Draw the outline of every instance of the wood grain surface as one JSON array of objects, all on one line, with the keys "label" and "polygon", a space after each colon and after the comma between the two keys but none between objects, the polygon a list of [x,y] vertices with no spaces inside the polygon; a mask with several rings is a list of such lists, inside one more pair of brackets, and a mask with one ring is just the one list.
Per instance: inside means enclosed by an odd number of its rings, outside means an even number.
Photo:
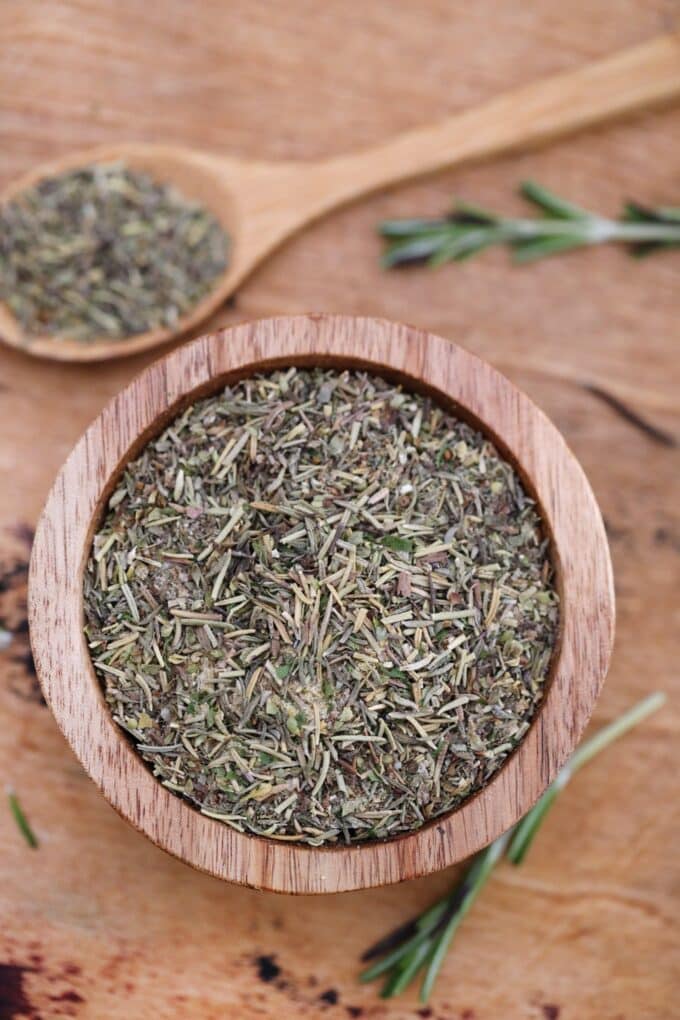
[{"label": "wood grain surface", "polygon": [[[32,652],[40,685],[60,727],[83,766],[118,812],[159,846],[212,875],[260,889],[291,893],[332,893],[363,889],[423,876],[466,859],[506,831],[530,809],[574,749],[590,717],[609,665],[614,631],[614,597],[610,558],[603,521],[587,479],[560,434],[537,407],[492,367],[446,339],[413,328],[372,318],[320,315],[274,317],[225,330],[184,345],[148,368],[111,402],[80,439],[56,479],[36,531],[29,572],[28,617]],[[530,731],[491,782],[454,812],[397,839],[349,847],[306,847],[246,835],[198,812],[159,784],[111,719],[83,637],[83,572],[103,512],[127,462],[175,415],[199,397],[257,372],[289,366],[324,365],[368,370],[396,378],[408,388],[426,391],[488,434],[510,456],[538,503],[550,542],[560,600],[560,631],[546,693]]]},{"label": "wood grain surface", "polygon": [[0,340],[37,356],[59,360],[90,362],[137,354],[185,336],[221,307],[265,256],[312,220],[369,192],[433,171],[535,144],[680,99],[680,33],[665,32],[640,45],[628,47],[608,57],[504,91],[493,99],[416,130],[401,133],[389,141],[330,159],[295,161],[256,161],[179,146],[165,146],[134,142],[69,152],[64,158],[37,165],[11,182],[0,194],[0,201],[9,201],[45,178],[60,175],[89,164],[120,161],[206,205],[230,236],[229,263],[204,297],[172,326],[159,327],[120,341],[102,337],[86,344],[72,339],[27,335],[6,304],[0,303]]},{"label": "wood grain surface", "polygon": [[[625,196],[657,204],[679,204],[680,110],[648,115],[544,148],[461,169],[357,204],[307,230],[262,267],[212,320],[212,328],[268,314],[313,310],[376,315],[411,322],[450,338],[499,367],[548,412],[584,465],[608,523],[617,589],[618,631],[613,664],[595,718],[602,725],[650,690],[664,688],[672,695],[669,706],[587,768],[559,802],[522,869],[500,868],[457,937],[432,1000],[432,1020],[666,1020],[678,1015],[678,710],[678,592],[680,554],[678,255],[635,262],[613,249],[593,250],[514,270],[500,251],[436,272],[380,273],[375,223],[388,216],[439,214],[455,196],[510,211],[523,207],[511,192],[521,177],[533,177],[575,200],[613,214]],[[422,909],[449,886],[454,870],[390,888],[319,898],[289,898],[232,887],[190,869],[158,850],[120,819],[83,772],[37,694],[26,638],[25,577],[32,529],[60,464],[82,430],[149,358],[96,367],[55,366],[0,351],[0,497],[1,624],[12,640],[0,654],[0,775],[16,789],[42,844],[36,852],[24,845],[6,809],[0,809],[0,1016],[101,1018],[346,1017],[417,1018],[414,995],[383,1004],[373,988],[356,985],[357,956],[372,940]],[[525,6],[506,0],[345,3],[208,2],[151,4],[4,0],[0,7],[0,187],[36,163],[78,148],[127,140],[191,145],[261,159],[327,158],[445,116],[544,74],[573,67],[678,26],[678,0],[541,1]],[[653,435],[625,416],[626,408],[661,432]]]}]

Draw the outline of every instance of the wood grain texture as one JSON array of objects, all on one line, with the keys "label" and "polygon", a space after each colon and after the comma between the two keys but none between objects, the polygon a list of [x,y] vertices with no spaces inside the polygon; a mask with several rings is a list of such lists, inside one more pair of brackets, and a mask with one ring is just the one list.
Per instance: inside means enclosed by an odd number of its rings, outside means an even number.
[{"label": "wood grain texture", "polygon": [[[38,526],[31,561],[28,604],[31,643],[38,676],[50,707],[79,760],[115,808],[159,846],[212,875],[252,887],[292,893],[342,892],[420,877],[465,859],[505,831],[527,812],[575,747],[588,720],[607,670],[613,641],[614,594],[607,540],[599,511],[585,475],[554,426],[525,396],[491,367],[443,338],[384,321],[336,316],[301,316],[263,320],[196,340],[155,363],[116,397],[85,433],[59,473]],[[222,385],[270,368],[291,365],[361,367],[397,378],[410,388],[427,390],[484,431],[512,458],[539,504],[551,540],[560,598],[560,635],[547,692],[529,733],[487,786],[458,809],[403,837],[352,847],[313,848],[246,835],[205,816],[162,787],[109,716],[83,637],[82,575],[100,517],[127,461],[185,405]]]},{"label": "wood grain texture", "polygon": [[68,361],[97,361],[130,355],[156,347],[186,333],[218,309],[260,261],[281,242],[316,217],[367,192],[443,167],[533,145],[617,116],[628,115],[680,96],[680,34],[666,33],[643,44],[509,92],[433,126],[424,127],[353,155],[317,162],[254,162],[188,149],[130,143],[70,154],[63,159],[34,168],[3,191],[0,201],[10,200],[42,179],[95,163],[121,160],[208,207],[230,236],[231,250],[229,265],[203,299],[173,327],[157,328],[124,341],[100,339],[87,343],[45,336],[27,336],[6,305],[0,303],[0,340],[36,356]]},{"label": "wood grain texture", "polygon": [[[530,176],[574,200],[614,216],[628,195],[653,204],[678,204],[680,112],[676,107],[584,133],[543,148],[461,168],[353,205],[312,226],[261,266],[209,323],[212,331],[247,318],[312,310],[387,316],[448,336],[502,370],[550,415],[586,470],[607,522],[616,578],[618,623],[614,658],[592,725],[601,727],[654,688],[669,691],[668,707],[589,766],[559,801],[522,869],[500,868],[458,934],[431,1001],[435,1020],[587,1020],[667,1020],[676,1013],[680,939],[676,919],[680,880],[677,780],[680,740],[677,591],[680,585],[680,478],[677,449],[656,444],[584,388],[596,383],[665,431],[680,439],[677,255],[632,262],[622,251],[602,248],[515,270],[500,250],[439,272],[380,272],[375,224],[383,218],[442,214],[456,197],[511,213],[524,209],[512,193],[518,180]],[[161,1020],[300,1017],[346,1020],[361,1010],[360,1020],[419,1020],[415,994],[382,1003],[373,987],[357,986],[358,956],[367,945],[444,894],[461,868],[393,886],[330,897],[282,897],[231,885],[188,868],[141,837],[113,811],[86,775],[36,693],[25,629],[27,538],[61,464],[86,425],[150,358],[146,355],[97,367],[39,362],[5,348],[0,351],[0,623],[12,636],[0,657],[0,775],[15,786],[42,845],[31,853],[0,804],[0,961],[32,1011],[47,1019],[126,1020],[154,1013]],[[74,150],[129,141],[196,147],[256,160],[331,159],[478,105],[511,88],[579,66],[678,27],[678,0],[539,1],[528,6],[507,0],[397,2],[376,0],[371,4],[196,0],[190,11],[178,0],[156,5],[95,0],[5,0],[0,7],[0,185]]]}]

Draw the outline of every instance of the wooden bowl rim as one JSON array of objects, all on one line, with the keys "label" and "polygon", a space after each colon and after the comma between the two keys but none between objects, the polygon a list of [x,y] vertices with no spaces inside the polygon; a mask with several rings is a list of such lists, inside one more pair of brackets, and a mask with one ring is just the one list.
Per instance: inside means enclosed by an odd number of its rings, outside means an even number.
[{"label": "wooden bowl rim", "polygon": [[[611,562],[602,518],[587,478],[559,432],[533,402],[490,365],[447,340],[412,327],[376,319],[326,315],[309,315],[258,320],[205,336],[175,350],[147,368],[113,399],[80,439],[59,472],[38,525],[30,567],[29,594],[30,635],[37,671],[46,699],[75,755],[115,809],[160,847],[202,871],[239,884],[288,893],[337,892],[386,884],[425,875],[469,857],[516,822],[539,797],[576,745],[591,714],[607,671],[613,639],[614,599]],[[561,598],[561,635],[553,658],[551,682],[529,731],[489,784],[457,809],[413,832],[385,841],[316,848],[244,834],[205,816],[159,783],[110,716],[83,637],[82,579],[92,537],[113,487],[126,463],[183,407],[233,379],[292,364],[358,367],[403,381],[409,389],[426,389],[484,430],[519,469],[540,506],[551,540]]]}]

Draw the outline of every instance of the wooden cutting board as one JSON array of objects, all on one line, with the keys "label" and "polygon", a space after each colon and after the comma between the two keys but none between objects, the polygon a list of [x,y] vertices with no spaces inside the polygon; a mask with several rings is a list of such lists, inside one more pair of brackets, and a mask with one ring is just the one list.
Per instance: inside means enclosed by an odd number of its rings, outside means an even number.
[{"label": "wooden cutting board", "polygon": [[[25,579],[32,529],[56,470],[85,425],[147,359],[90,367],[51,366],[2,348],[0,359],[0,628],[6,635],[0,655],[0,779],[14,786],[41,842],[36,852],[24,845],[6,807],[0,802],[0,1020],[262,1017],[398,1018],[430,1016],[439,1020],[664,1020],[678,1015],[678,711],[674,703],[591,765],[558,803],[523,868],[501,867],[456,938],[428,1012],[410,994],[385,1004],[374,987],[357,986],[358,956],[366,945],[431,902],[454,879],[452,873],[372,892],[294,899],[235,888],[194,872],[158,850],[116,816],[81,770],[38,695],[26,636]],[[211,328],[262,315],[312,310],[370,314],[405,320],[452,338],[490,361],[530,394],[561,428],[587,471],[607,519],[616,573],[619,623],[613,667],[595,716],[601,725],[653,688],[678,692],[678,586],[680,574],[679,254],[635,262],[618,250],[594,250],[515,270],[501,251],[437,271],[380,272],[374,226],[383,217],[442,212],[454,196],[509,211],[522,208],[512,191],[528,175],[573,199],[613,214],[626,196],[657,204],[680,204],[680,109],[655,113],[534,152],[465,168],[365,201],[311,228],[271,259],[209,324]],[[302,158],[336,154],[454,112],[509,87],[630,45],[677,25],[677,5],[663,0],[517,4],[508,0],[448,3],[244,2],[146,5],[73,0],[56,3],[4,0],[0,14],[0,186],[35,163],[78,148],[126,139],[191,144],[257,158]]]}]

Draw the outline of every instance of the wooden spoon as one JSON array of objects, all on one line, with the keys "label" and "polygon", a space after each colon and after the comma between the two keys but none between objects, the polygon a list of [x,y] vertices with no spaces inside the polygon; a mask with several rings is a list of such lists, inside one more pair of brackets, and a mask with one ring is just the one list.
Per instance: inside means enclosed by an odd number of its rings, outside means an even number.
[{"label": "wooden spoon", "polygon": [[533,144],[680,95],[680,35],[664,35],[604,60],[517,89],[434,126],[409,132],[391,141],[359,153],[318,162],[256,162],[209,154],[187,148],[128,143],[78,153],[39,167],[4,190],[0,202],[11,198],[42,178],[94,162],[121,160],[177,187],[188,196],[204,203],[218,218],[232,238],[232,261],[211,292],[172,328],[161,328],[124,340],[101,339],[87,343],[42,336],[28,338],[5,305],[0,304],[0,336],[6,343],[40,356],[67,361],[91,361],[123,356],[149,349],[191,329],[217,309],[265,255],[302,226],[332,208],[385,185],[467,160]]},{"label": "wooden spoon", "polygon": [[[412,328],[380,320],[337,316],[298,316],[250,323],[183,345],[148,368],[112,401],[79,441],[57,477],[38,526],[32,553],[29,583],[30,637],[39,678],[48,703],[77,757],[116,810],[155,843],[195,867],[232,882],[292,893],[334,892],[379,885],[424,875],[465,859],[513,825],[538,798],[575,747],[590,716],[609,664],[614,628],[614,598],[611,565],[603,522],[587,478],[558,431],[532,402],[489,365],[449,341]],[[364,368],[428,394],[487,433],[518,469],[539,506],[550,540],[560,596],[560,638],[553,657],[549,684],[539,712],[520,745],[486,787],[456,810],[412,833],[386,841],[317,848],[247,835],[204,815],[161,785],[110,717],[83,636],[83,571],[101,515],[126,463],[186,405],[228,383],[274,367],[315,365]]]}]

